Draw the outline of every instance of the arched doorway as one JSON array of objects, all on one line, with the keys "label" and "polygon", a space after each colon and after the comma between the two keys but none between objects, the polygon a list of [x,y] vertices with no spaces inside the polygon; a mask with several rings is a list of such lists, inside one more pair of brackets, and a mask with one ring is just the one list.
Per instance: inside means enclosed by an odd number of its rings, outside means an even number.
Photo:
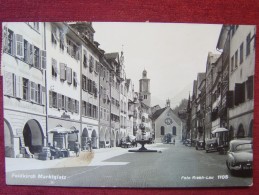
[{"label": "arched doorway", "polygon": [[30,151],[32,154],[41,152],[44,144],[44,138],[42,130],[40,125],[37,120],[31,119],[33,120],[29,120],[25,125],[23,131],[23,133],[24,143],[22,139],[21,142],[21,146],[24,147],[24,146],[28,147]]},{"label": "arched doorway", "polygon": [[110,141],[111,137],[109,129],[106,129],[105,136],[105,147],[110,146]]},{"label": "arched doorway", "polygon": [[249,126],[248,137],[253,137],[253,121],[252,119]]},{"label": "arched doorway", "polygon": [[92,143],[92,147],[93,149],[97,149],[97,134],[95,130],[93,130],[91,135]]},{"label": "arched doorway", "polygon": [[172,131],[172,135],[175,136],[176,136],[176,128],[177,127],[173,126]]},{"label": "arched doorway", "polygon": [[86,150],[88,148],[88,144],[87,143],[89,135],[88,134],[88,130],[85,128],[84,128],[82,133],[81,142],[81,146],[83,150]]},{"label": "arched doorway", "polygon": [[68,147],[70,150],[74,150],[75,148],[75,143],[78,142],[78,131],[79,133],[78,129],[77,131],[75,127],[72,127],[69,129],[73,130],[73,133],[69,133],[68,136]]},{"label": "arched doorway", "polygon": [[4,120],[4,136],[5,152],[5,157],[14,157],[14,154],[13,135],[10,123],[5,119]]},{"label": "arched doorway", "polygon": [[116,131],[116,147],[119,147],[120,143],[119,131]]},{"label": "arched doorway", "polygon": [[244,138],[245,137],[245,133],[244,128],[242,124],[240,124],[238,128],[237,134],[237,138]]}]

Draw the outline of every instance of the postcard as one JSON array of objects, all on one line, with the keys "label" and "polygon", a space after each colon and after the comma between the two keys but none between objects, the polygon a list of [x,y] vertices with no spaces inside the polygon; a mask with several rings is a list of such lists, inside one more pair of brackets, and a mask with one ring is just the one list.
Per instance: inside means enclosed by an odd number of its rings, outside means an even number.
[{"label": "postcard", "polygon": [[253,136],[254,102],[255,48],[256,25],[156,23],[87,22],[2,22],[2,30],[1,75],[3,79],[4,136],[5,152],[6,184],[12,185],[58,186],[69,187],[132,187],[136,188],[207,187],[253,186]]}]

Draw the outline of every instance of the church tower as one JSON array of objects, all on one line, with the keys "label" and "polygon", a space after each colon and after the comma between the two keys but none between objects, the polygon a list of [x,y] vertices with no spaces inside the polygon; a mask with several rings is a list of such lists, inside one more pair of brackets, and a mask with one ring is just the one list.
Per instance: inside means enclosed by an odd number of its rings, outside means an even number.
[{"label": "church tower", "polygon": [[143,100],[143,103],[150,107],[151,105],[151,101],[150,84],[150,79],[147,78],[147,72],[144,68],[143,74],[142,72],[142,77],[139,81],[139,93]]}]

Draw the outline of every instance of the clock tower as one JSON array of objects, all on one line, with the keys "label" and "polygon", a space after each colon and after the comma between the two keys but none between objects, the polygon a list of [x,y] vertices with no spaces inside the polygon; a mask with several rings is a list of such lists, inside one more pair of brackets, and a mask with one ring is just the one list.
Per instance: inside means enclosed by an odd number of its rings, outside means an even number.
[{"label": "clock tower", "polygon": [[142,73],[142,77],[139,81],[139,93],[143,101],[142,102],[148,106],[150,107],[151,105],[151,101],[150,84],[150,79],[147,78],[147,72],[144,68],[144,71]]}]

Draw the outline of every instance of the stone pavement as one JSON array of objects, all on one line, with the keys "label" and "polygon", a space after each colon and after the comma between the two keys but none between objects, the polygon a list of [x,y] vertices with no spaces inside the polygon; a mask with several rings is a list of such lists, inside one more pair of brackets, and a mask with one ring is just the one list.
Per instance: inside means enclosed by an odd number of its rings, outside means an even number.
[{"label": "stone pavement", "polygon": [[[50,160],[43,161],[43,160],[24,158],[5,158],[5,166],[6,172],[14,171],[19,170],[32,170],[36,169],[57,168],[69,167],[88,166],[93,166],[116,165],[124,165],[128,163],[129,162],[102,162],[113,157],[121,155],[126,153],[131,154],[128,150],[127,148],[113,147],[115,148],[106,148],[96,149],[91,152],[93,153],[91,153],[87,151],[83,151],[81,152],[79,157],[72,156],[72,157],[58,159]],[[151,145],[146,145],[146,147],[151,149],[162,144],[153,144]],[[164,148],[160,148],[161,151]],[[139,145],[136,149],[140,147]]]}]

